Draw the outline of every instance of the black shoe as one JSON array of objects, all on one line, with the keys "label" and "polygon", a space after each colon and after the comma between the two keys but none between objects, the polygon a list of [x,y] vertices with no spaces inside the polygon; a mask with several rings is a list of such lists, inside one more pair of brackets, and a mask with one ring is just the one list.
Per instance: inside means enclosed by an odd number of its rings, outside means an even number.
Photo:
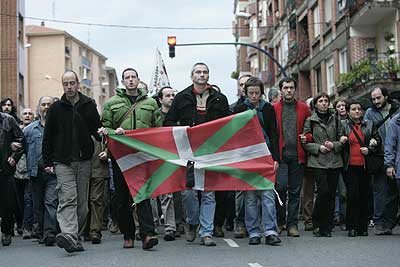
[{"label": "black shoe", "polygon": [[313,233],[315,237],[332,237],[332,236],[331,232],[326,232],[314,231]]},{"label": "black shoe", "polygon": [[266,245],[277,246],[281,243],[281,241],[278,236],[274,235],[270,235],[265,237],[265,243]]},{"label": "black shoe", "polygon": [[45,239],[45,246],[54,246],[56,242],[56,238],[54,234],[49,234]]},{"label": "black shoe", "polygon": [[76,245],[76,249],[75,252],[81,252],[85,250],[81,242],[79,240]]},{"label": "black shoe", "polygon": [[19,228],[16,228],[17,234],[20,236],[24,235],[23,234],[23,229],[21,227],[17,227]]},{"label": "black shoe", "polygon": [[3,233],[1,241],[3,246],[9,246],[11,244],[12,240],[12,236],[10,235],[8,235]]},{"label": "black shoe", "polygon": [[101,242],[101,234],[97,233],[98,232],[93,232],[91,235],[90,239],[91,239],[92,244],[100,244]]},{"label": "black shoe", "polygon": [[356,237],[357,235],[356,231],[354,230],[349,230],[348,233],[348,237]]},{"label": "black shoe", "polygon": [[215,225],[214,230],[213,232],[215,237],[224,237],[224,233],[222,227],[220,226],[216,226]]},{"label": "black shoe", "polygon": [[[72,236],[69,234],[65,234],[61,233],[56,236],[56,243],[58,247],[62,248],[69,253],[71,253],[79,251],[79,249],[83,249],[82,244]],[[80,247],[77,246],[79,246],[78,243],[80,244]]]},{"label": "black shoe", "polygon": [[305,223],[305,225],[304,230],[307,231],[313,231],[314,229],[313,224],[311,223]]},{"label": "black shoe", "polygon": [[165,231],[164,240],[167,241],[174,241],[175,239],[175,235],[174,231],[168,230],[170,231]]},{"label": "black shoe", "polygon": [[249,239],[249,245],[258,245],[262,242],[261,241],[260,237],[253,237]]},{"label": "black shoe", "polygon": [[157,238],[153,236],[148,235],[144,237],[142,242],[142,246],[143,250],[148,250],[152,248],[158,244],[158,240]]}]

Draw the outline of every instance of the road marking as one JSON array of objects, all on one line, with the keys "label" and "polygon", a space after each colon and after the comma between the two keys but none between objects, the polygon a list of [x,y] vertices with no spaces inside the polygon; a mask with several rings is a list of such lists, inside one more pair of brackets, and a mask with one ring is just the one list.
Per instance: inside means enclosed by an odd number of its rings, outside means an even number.
[{"label": "road marking", "polygon": [[264,267],[258,263],[249,263],[247,264],[251,267]]},{"label": "road marking", "polygon": [[231,247],[239,247],[239,246],[236,242],[231,239],[222,239]]}]

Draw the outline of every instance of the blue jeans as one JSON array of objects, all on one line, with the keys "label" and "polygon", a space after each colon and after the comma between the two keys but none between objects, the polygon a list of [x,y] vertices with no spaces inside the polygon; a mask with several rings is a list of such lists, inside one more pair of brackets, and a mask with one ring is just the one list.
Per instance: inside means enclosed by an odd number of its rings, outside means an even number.
[{"label": "blue jeans", "polygon": [[[281,162],[277,171],[276,182],[275,186],[278,193],[283,203],[283,206],[277,205],[277,215],[278,225],[287,225],[287,227],[294,226],[298,224],[298,217],[300,202],[300,196],[303,178],[304,176],[304,164],[299,164],[297,157],[292,159],[285,159]],[[288,205],[286,208],[286,200],[288,197]],[[286,209],[287,211],[287,217],[286,214]]]},{"label": "blue jeans", "polygon": [[207,192],[201,191],[201,206],[199,203],[197,190],[183,190],[182,193],[182,201],[187,214],[187,223],[192,225],[196,225],[200,223],[200,237],[210,236],[211,237],[213,233],[213,224],[216,204],[215,199],[215,192]]},{"label": "blue jeans", "polygon": [[382,226],[386,229],[392,229],[396,224],[396,220],[398,200],[398,195],[396,185],[396,181],[392,179],[387,178],[385,170],[383,169],[377,173],[373,175],[373,189],[374,209],[373,220],[375,224]]},{"label": "blue jeans", "polygon": [[277,235],[276,209],[275,204],[275,195],[273,190],[256,190],[254,191],[247,191],[245,197],[245,221],[247,230],[249,234],[249,238],[261,236],[260,221],[260,214],[258,202],[259,198],[261,200],[262,220],[263,228],[265,236]]}]

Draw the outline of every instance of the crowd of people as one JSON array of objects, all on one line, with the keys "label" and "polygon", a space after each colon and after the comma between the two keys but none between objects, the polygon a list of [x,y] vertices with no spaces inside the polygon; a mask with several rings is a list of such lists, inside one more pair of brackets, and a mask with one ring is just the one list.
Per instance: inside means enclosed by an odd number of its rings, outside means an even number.
[{"label": "crowd of people", "polygon": [[[195,63],[190,72],[192,84],[178,93],[170,86],[161,88],[156,96],[150,97],[140,83],[138,72],[130,67],[121,72],[123,88],[116,90],[115,95],[105,103],[100,115],[94,100],[79,92],[80,82],[76,72],[69,70],[62,75],[63,95],[59,98],[44,96],[40,98],[35,112],[30,108],[23,108],[19,117],[13,100],[7,97],[1,101],[0,124],[0,206],[2,246],[10,246],[13,235],[21,235],[23,239],[35,239],[46,246],[57,246],[70,253],[84,251],[83,240],[98,244],[102,242],[102,231],[121,232],[123,237],[122,248],[133,248],[136,240],[140,240],[145,251],[159,244],[157,235],[162,233],[164,241],[172,241],[184,234],[187,242],[192,242],[200,235],[200,245],[216,246],[215,238],[224,237],[226,231],[233,231],[234,238],[248,238],[249,245],[259,245],[263,239],[265,244],[275,246],[282,244],[280,237],[285,231],[289,237],[300,237],[299,220],[304,219],[304,231],[312,231],[316,237],[331,237],[336,224],[351,237],[368,235],[368,227],[373,227],[374,235],[390,235],[398,222],[397,214],[400,185],[400,103],[391,97],[387,89],[381,86],[375,87],[370,93],[372,105],[368,108],[358,99],[339,99],[332,103],[328,94],[321,92],[305,103],[296,99],[297,81],[289,76],[279,81],[279,89],[269,89],[266,97],[263,82],[259,79],[246,74],[237,80],[241,91],[238,101],[230,105],[218,86],[209,84],[209,67],[203,63]],[[196,191],[190,186],[185,190],[134,203],[121,169],[107,148],[106,134],[124,135],[126,130],[168,126],[194,126],[247,110],[255,110],[268,147],[274,162],[273,167],[276,172],[275,189],[247,191]]]}]

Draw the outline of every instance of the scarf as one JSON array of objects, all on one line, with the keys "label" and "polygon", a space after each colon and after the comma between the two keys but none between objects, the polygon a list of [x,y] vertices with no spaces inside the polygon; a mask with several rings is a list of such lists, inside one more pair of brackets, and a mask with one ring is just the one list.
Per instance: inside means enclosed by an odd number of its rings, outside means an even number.
[{"label": "scarf", "polygon": [[209,89],[206,89],[202,94],[198,93],[196,89],[193,89],[193,93],[195,94],[196,100],[196,109],[198,113],[202,113],[205,114],[206,112],[206,106],[207,100],[209,96]]}]

